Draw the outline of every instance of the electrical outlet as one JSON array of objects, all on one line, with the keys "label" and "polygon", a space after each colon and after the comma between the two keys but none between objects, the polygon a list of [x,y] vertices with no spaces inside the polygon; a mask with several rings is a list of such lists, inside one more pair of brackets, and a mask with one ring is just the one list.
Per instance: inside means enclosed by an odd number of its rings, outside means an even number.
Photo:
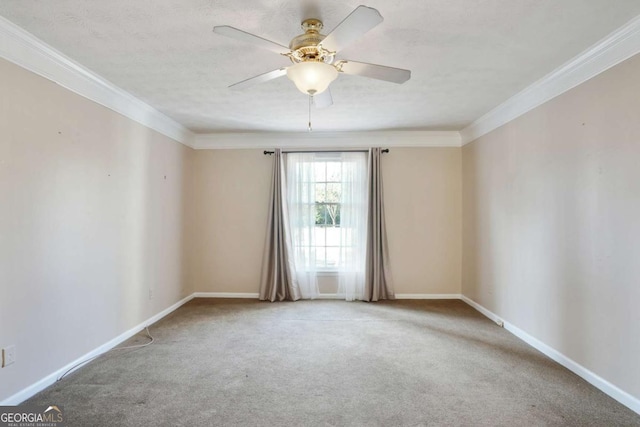
[{"label": "electrical outlet", "polygon": [[153,291],[150,287],[149,289],[149,300],[152,300],[153,298]]},{"label": "electrical outlet", "polygon": [[14,344],[3,349],[2,350],[2,366],[3,368],[12,364],[15,363],[16,357],[16,349]]}]

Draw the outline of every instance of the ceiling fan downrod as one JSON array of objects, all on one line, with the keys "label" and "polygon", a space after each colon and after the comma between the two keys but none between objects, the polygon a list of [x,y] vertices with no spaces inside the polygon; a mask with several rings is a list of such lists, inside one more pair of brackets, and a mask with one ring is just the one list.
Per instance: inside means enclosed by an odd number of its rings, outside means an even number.
[{"label": "ceiling fan downrod", "polygon": [[308,115],[308,120],[309,118],[308,125],[308,132],[312,132],[311,115],[311,106],[312,102],[313,94],[310,93],[309,96]]}]

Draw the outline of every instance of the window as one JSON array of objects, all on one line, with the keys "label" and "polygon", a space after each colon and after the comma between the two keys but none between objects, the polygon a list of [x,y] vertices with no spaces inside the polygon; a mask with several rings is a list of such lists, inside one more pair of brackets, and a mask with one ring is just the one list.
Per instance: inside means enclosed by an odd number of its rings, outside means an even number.
[{"label": "window", "polygon": [[361,255],[365,235],[366,209],[366,154],[360,152],[324,153],[287,153],[287,199],[293,246],[297,267],[307,271],[336,271],[345,269]]},{"label": "window", "polygon": [[343,164],[339,161],[317,159],[314,165],[314,181],[315,201],[314,205],[315,215],[315,237],[316,267],[322,269],[329,269],[340,266],[341,260],[340,254],[342,246],[340,227],[340,217],[342,193],[341,170]]}]

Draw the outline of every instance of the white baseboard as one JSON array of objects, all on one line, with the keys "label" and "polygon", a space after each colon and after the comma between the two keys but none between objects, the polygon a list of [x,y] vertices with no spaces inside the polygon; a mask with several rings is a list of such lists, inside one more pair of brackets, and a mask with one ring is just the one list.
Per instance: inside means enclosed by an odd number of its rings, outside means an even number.
[{"label": "white baseboard", "polygon": [[504,326],[504,323],[502,319],[498,317],[498,316],[481,305],[477,303],[471,299],[461,294],[461,299],[466,303],[500,326]]},{"label": "white baseboard", "polygon": [[565,355],[541,341],[509,322],[503,320],[497,315],[476,302],[467,297],[462,294],[461,299],[475,309],[493,321],[497,323],[503,322],[504,328],[520,339],[538,350],[550,358],[582,378],[614,399],[640,415],[640,400],[609,382]]},{"label": "white baseboard", "polygon": [[395,294],[395,299],[398,300],[419,299],[423,300],[436,299],[460,299],[462,295],[458,294],[405,294],[399,293],[401,294]]},{"label": "white baseboard", "polygon": [[254,299],[258,299],[260,294],[256,293],[243,293],[221,292],[195,292],[192,296],[195,298],[235,298]]},{"label": "white baseboard", "polygon": [[134,329],[138,328],[138,332],[147,326],[157,322],[158,321],[174,311],[180,307],[194,298],[194,294],[191,294],[169,307],[157,314],[146,320],[147,321],[140,324]]},{"label": "white baseboard", "polygon": [[4,400],[0,402],[0,406],[13,406],[19,404],[55,383],[60,376],[73,371],[83,366],[82,362],[100,355],[106,352],[140,332],[146,327],[158,321],[192,299],[194,295],[189,295],[176,303],[132,328],[64,366],[33,384]]}]

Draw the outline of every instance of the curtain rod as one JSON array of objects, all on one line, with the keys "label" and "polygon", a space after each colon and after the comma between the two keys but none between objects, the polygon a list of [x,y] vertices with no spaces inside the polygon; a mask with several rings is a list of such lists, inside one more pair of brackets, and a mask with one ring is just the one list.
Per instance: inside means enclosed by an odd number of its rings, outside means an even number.
[{"label": "curtain rod", "polygon": [[[369,150],[327,150],[317,151],[309,150],[305,151],[299,150],[301,151],[282,151],[282,153],[315,153],[319,152],[323,153],[344,152],[369,152]],[[264,155],[270,155],[274,154],[274,151],[270,151],[264,150]],[[388,148],[386,149],[382,149],[381,152],[384,153],[389,153],[389,149]]]}]

